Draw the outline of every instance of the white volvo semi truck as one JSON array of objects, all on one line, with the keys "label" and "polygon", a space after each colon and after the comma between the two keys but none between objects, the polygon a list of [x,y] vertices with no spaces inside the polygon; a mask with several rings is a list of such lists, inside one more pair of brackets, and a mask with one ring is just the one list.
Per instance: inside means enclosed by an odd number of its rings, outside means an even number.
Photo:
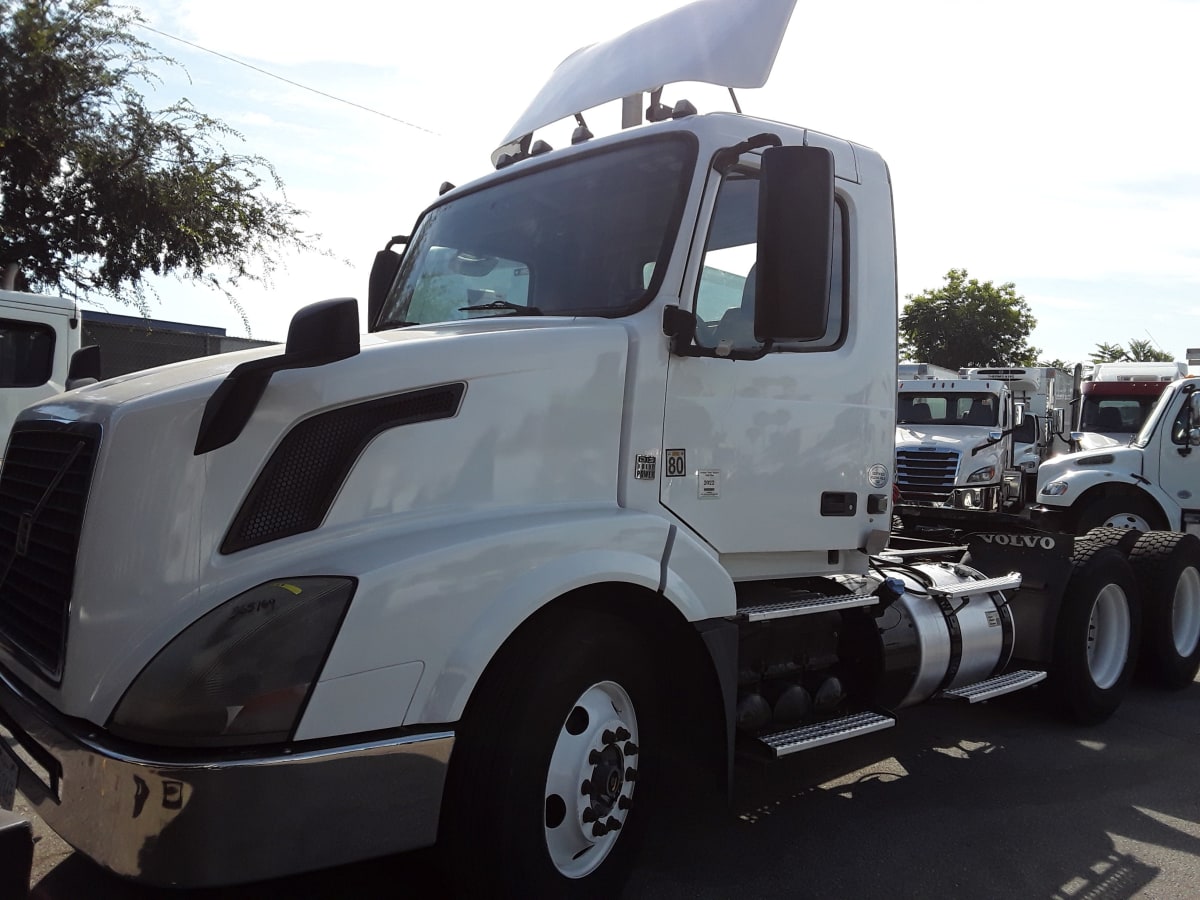
[{"label": "white volvo semi truck", "polygon": [[[18,417],[0,477],[0,765],[51,827],[100,866],[149,884],[195,886],[250,881],[438,844],[463,895],[614,896],[629,873],[646,823],[671,823],[667,787],[722,796],[736,746],[772,758],[891,727],[904,708],[933,699],[973,702],[1040,683],[1070,719],[1095,723],[1120,704],[1155,609],[1159,629],[1200,566],[1196,537],[1170,534],[1151,554],[1158,581],[1119,542],[1018,529],[986,532],[963,547],[902,546],[889,535],[896,408],[896,287],[890,174],[876,151],[808,129],[661,99],[679,81],[752,88],[765,81],[794,5],[786,0],[703,0],[567,58],[495,153],[496,172],[446,192],[376,259],[363,337],[355,300],[326,301],[296,313],[285,348],[248,351],[105,381],[42,401]],[[650,94],[649,124],[591,138],[582,115],[601,102]],[[581,113],[575,142],[555,151],[534,137],[545,125]],[[1186,657],[1161,680],[1184,684],[1197,670]]]}]

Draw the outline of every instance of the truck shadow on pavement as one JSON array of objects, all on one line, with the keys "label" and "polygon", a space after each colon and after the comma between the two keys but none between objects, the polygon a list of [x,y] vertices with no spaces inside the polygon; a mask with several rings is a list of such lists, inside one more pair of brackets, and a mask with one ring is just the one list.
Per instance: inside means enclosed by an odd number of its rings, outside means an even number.
[{"label": "truck shadow on pavement", "polygon": [[[633,898],[931,898],[1125,898],[1143,892],[1158,898],[1192,898],[1200,874],[1200,683],[1172,695],[1137,688],[1113,718],[1099,727],[1080,729],[1057,721],[1032,690],[973,708],[931,705],[904,712],[895,728],[850,742],[823,747],[771,765],[740,759],[732,808],[718,797],[665,818],[672,824],[651,834],[625,896]],[[316,900],[414,895],[435,899],[449,894],[428,850],[239,888],[180,892],[138,887],[104,872],[74,853],[42,877],[30,895],[38,900],[156,900],[165,896],[193,900]]]}]

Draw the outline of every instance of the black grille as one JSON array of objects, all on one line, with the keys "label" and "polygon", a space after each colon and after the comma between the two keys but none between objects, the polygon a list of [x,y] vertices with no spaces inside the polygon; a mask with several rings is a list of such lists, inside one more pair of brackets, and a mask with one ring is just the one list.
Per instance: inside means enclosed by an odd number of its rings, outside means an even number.
[{"label": "black grille", "polygon": [[922,502],[943,503],[949,499],[953,492],[959,461],[959,452],[955,450],[911,448],[898,450],[896,456],[896,480],[905,502],[918,503]]},{"label": "black grille", "polygon": [[0,634],[5,642],[50,679],[57,681],[61,674],[79,538],[100,435],[99,425],[84,424],[56,427],[46,423],[17,424],[11,436],[0,477]]},{"label": "black grille", "polygon": [[285,436],[254,483],[220,548],[226,554],[318,528],[354,463],[375,436],[392,428],[456,415],[466,384],[456,383],[393,396],[333,410],[302,421]]}]

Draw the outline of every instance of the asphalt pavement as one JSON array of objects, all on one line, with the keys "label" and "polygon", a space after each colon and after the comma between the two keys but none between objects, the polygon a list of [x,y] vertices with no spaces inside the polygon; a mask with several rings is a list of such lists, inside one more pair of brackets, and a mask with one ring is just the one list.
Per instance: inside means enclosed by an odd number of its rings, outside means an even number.
[{"label": "asphalt pavement", "polygon": [[[1098,727],[1080,728],[1061,723],[1039,703],[1036,689],[978,706],[927,705],[902,712],[896,728],[766,765],[741,760],[732,807],[720,800],[681,815],[678,825],[652,833],[625,896],[658,900],[712,898],[1006,898],[1194,900],[1200,890],[1200,682],[1170,694],[1137,686],[1113,718]],[[274,900],[330,900],[446,896],[445,884],[426,851],[241,888],[179,893],[142,888],[105,873],[67,847],[34,817],[36,843],[32,897],[42,900]]]}]

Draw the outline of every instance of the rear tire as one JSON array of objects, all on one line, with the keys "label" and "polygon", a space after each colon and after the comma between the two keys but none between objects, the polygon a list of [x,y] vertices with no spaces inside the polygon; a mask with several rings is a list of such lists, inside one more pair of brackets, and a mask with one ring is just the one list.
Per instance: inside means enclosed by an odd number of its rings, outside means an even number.
[{"label": "rear tire", "polygon": [[1137,541],[1145,533],[1137,529],[1108,526],[1099,526],[1091,529],[1085,534],[1078,538],[1077,543],[1082,542],[1092,545],[1103,547],[1113,547],[1128,557]]},{"label": "rear tire", "polygon": [[1191,684],[1200,670],[1200,540],[1193,535],[1173,532],[1151,532],[1140,537],[1130,554],[1130,561],[1141,586],[1144,608],[1144,629],[1142,645],[1142,668],[1158,686],[1178,690]]},{"label": "rear tire", "polygon": [[472,701],[457,738],[448,779],[439,842],[445,866],[463,897],[564,897],[618,896],[632,869],[649,798],[655,793],[660,736],[659,699],[649,661],[654,657],[643,639],[624,621],[607,613],[575,607],[562,615],[551,614],[533,636],[502,661],[501,671],[490,671]]},{"label": "rear tire", "polygon": [[1135,665],[1140,636],[1141,612],[1138,583],[1130,564],[1117,549],[1081,544],[1076,549],[1073,571],[1065,589],[1055,633],[1055,650],[1050,671],[1050,682],[1060,709],[1066,717],[1080,724],[1096,724],[1108,718],[1119,706],[1127,690]]}]

